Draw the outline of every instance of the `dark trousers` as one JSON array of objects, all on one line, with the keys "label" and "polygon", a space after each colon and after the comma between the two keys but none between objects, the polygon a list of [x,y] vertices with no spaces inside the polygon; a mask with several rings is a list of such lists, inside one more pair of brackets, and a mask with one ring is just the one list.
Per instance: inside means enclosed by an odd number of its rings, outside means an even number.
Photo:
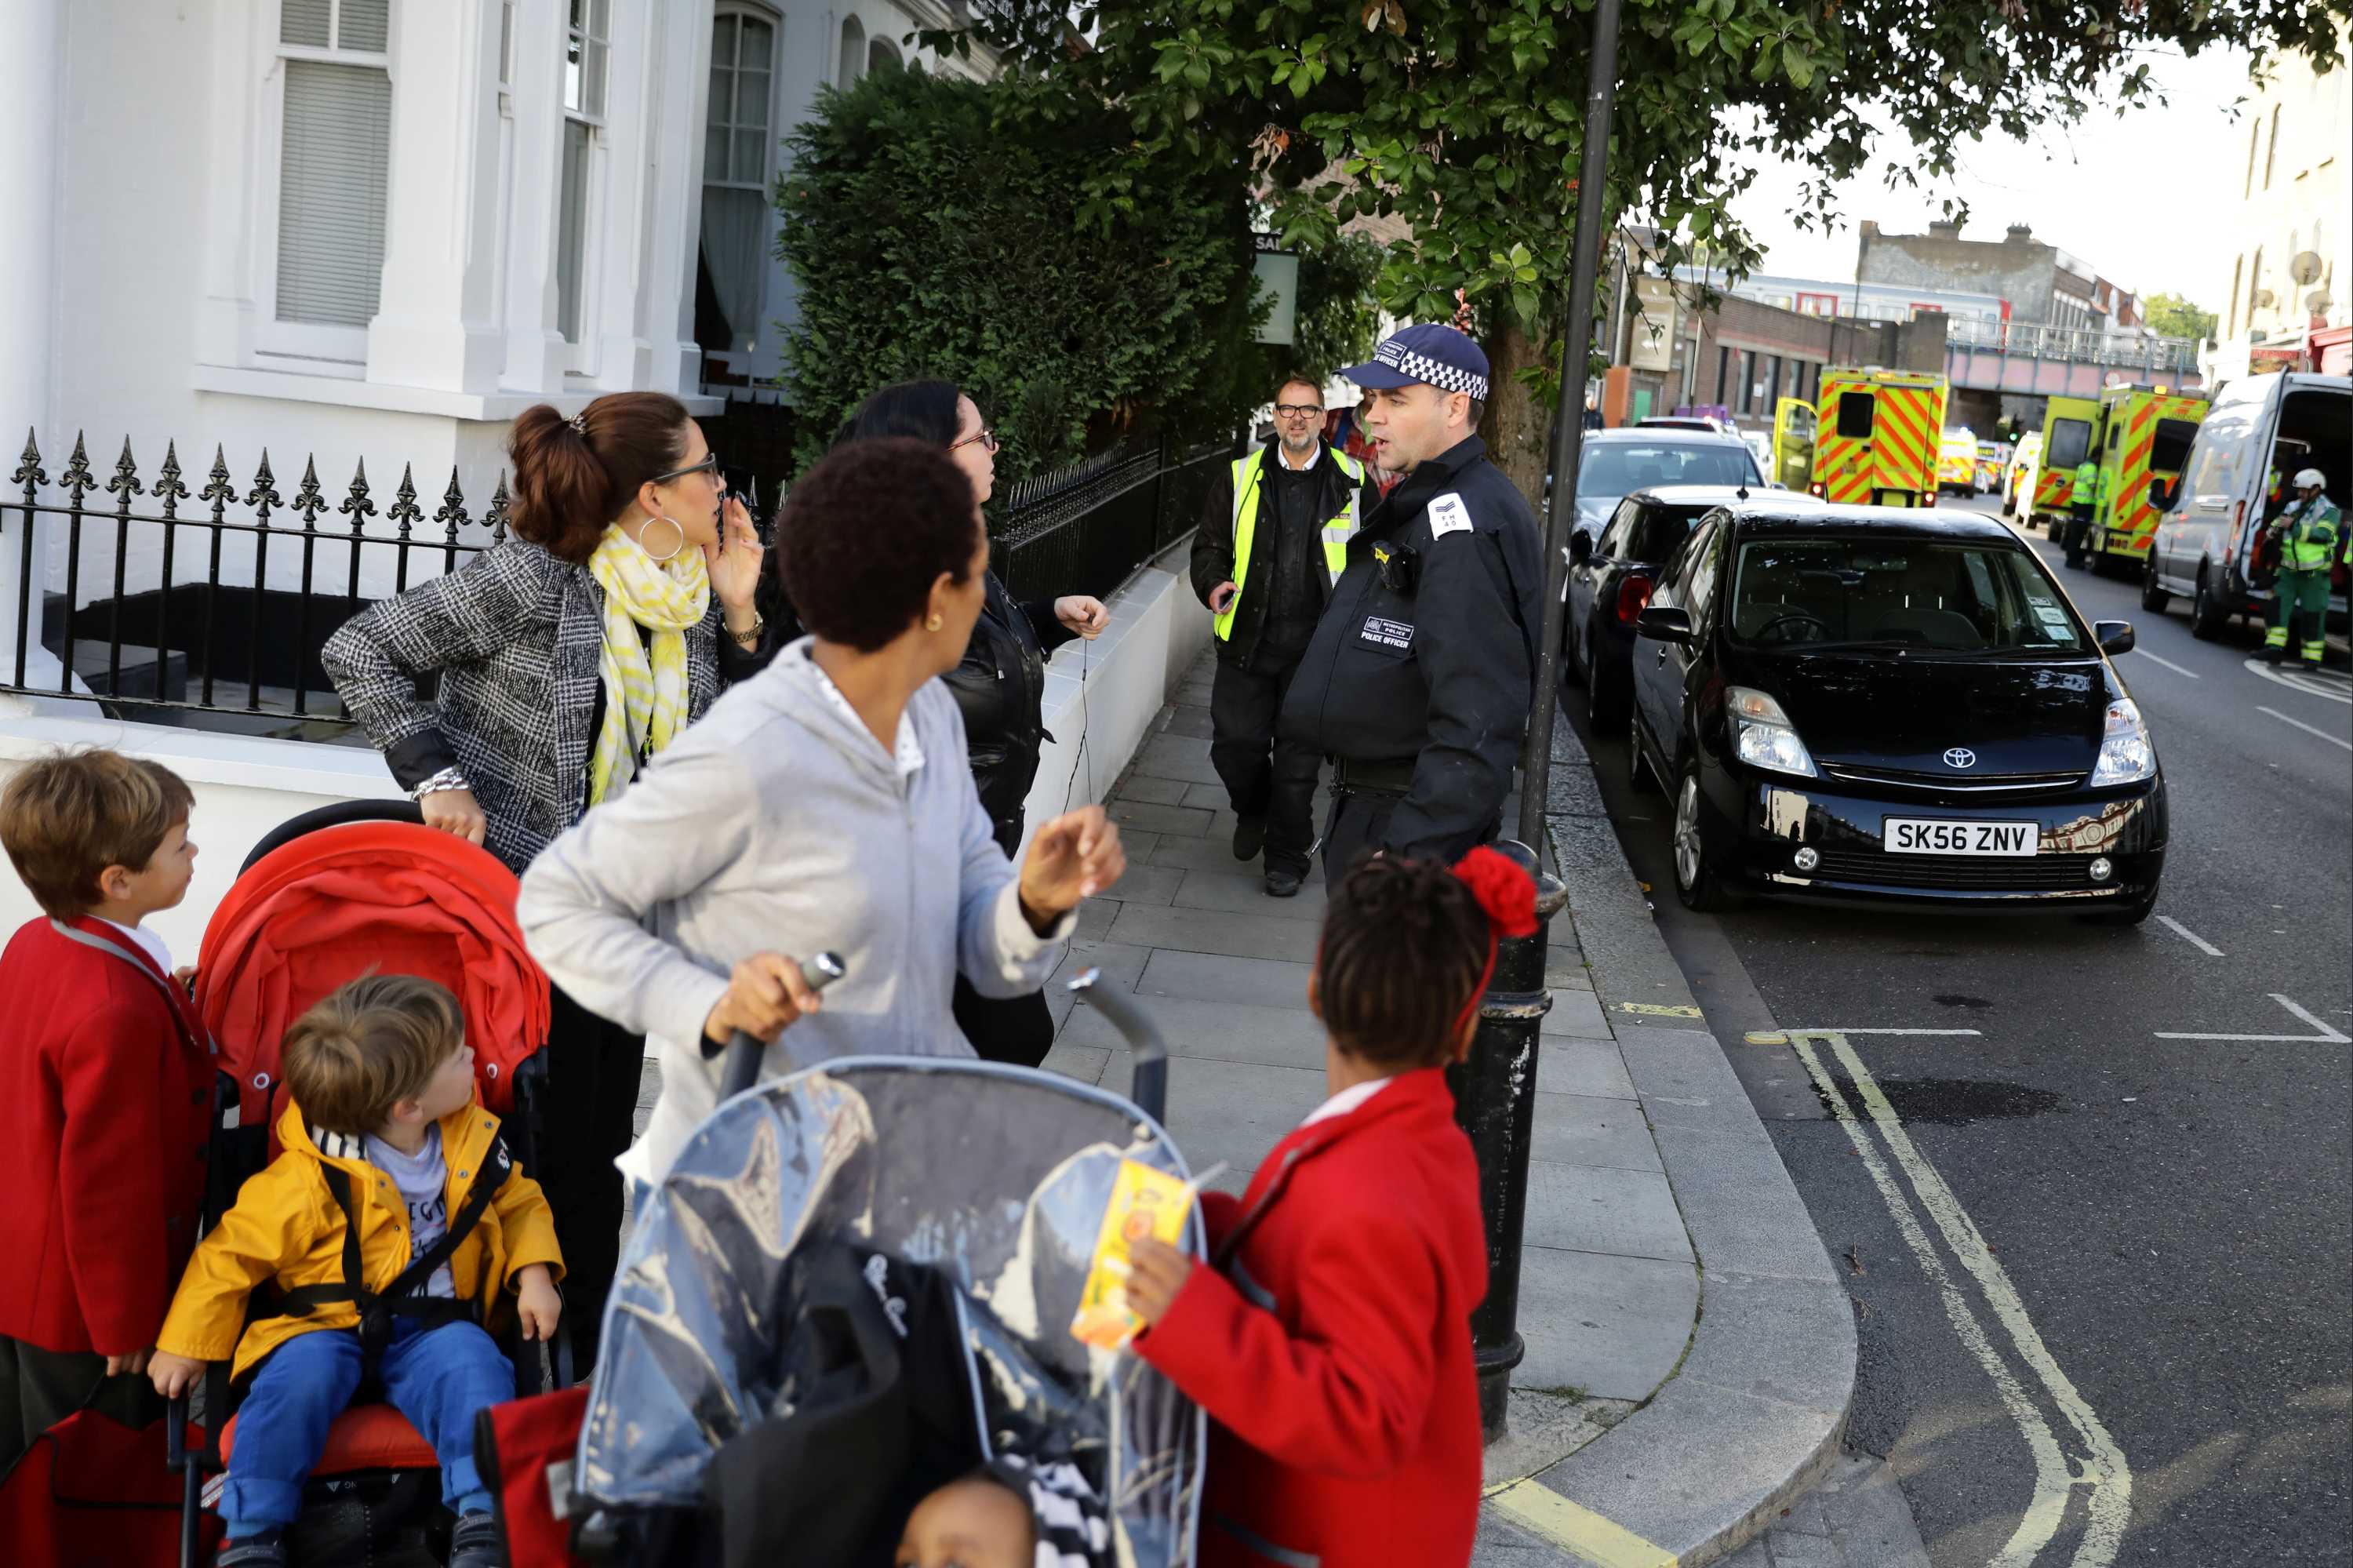
[{"label": "dark trousers", "polygon": [[1400,795],[1344,789],[1336,791],[1322,849],[1327,893],[1335,891],[1357,861],[1382,846]]},{"label": "dark trousers", "polygon": [[1052,1045],[1055,1026],[1043,992],[1033,992],[1009,999],[982,997],[960,973],[955,980],[953,1005],[955,1022],[982,1060],[1037,1067]]},{"label": "dark trousers", "polygon": [[0,1335],[0,1475],[4,1475],[42,1433],[86,1407],[96,1409],[129,1427],[143,1428],[163,1416],[164,1405],[144,1373],[104,1377],[104,1357],[95,1352],[57,1352]]},{"label": "dark trousers", "polygon": [[542,1170],[535,1173],[549,1202],[564,1260],[564,1312],[578,1366],[592,1364],[606,1300],[617,1266],[623,1212],[623,1181],[613,1161],[631,1145],[644,1059],[644,1038],[588,1012],[558,988],[554,990],[550,1044],[548,1115],[538,1131]]},{"label": "dark trousers", "polygon": [[1247,669],[1220,658],[1215,671],[1211,705],[1213,736],[1209,756],[1237,816],[1265,820],[1264,869],[1305,874],[1314,851],[1313,806],[1322,758],[1312,749],[1277,737],[1276,723],[1303,652],[1282,652],[1261,645]]},{"label": "dark trousers", "polygon": [[[1342,788],[1336,792],[1322,849],[1327,893],[1334,891],[1359,859],[1383,847],[1393,814],[1403,796],[1398,794]],[[1502,833],[1501,817],[1490,822],[1478,842],[1491,843]]]}]

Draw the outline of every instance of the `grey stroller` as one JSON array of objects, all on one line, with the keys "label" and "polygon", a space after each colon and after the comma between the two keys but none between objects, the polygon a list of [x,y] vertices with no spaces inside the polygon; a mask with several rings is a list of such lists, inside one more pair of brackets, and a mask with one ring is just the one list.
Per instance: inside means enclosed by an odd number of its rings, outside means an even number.
[{"label": "grey stroller", "polygon": [[[980,1467],[1028,1496],[1045,1561],[1077,1568],[1183,1568],[1193,1562],[1207,1423],[1190,1401],[1139,1358],[1081,1344],[1069,1331],[1123,1159],[1190,1179],[1161,1124],[1167,1066],[1158,1035],[1133,999],[1103,990],[1092,999],[1128,1039],[1135,1062],[1130,1098],[1047,1072],[973,1061],[851,1056],[754,1086],[759,1047],[741,1035],[730,1052],[724,1097],[642,1205],[611,1294],[567,1508],[583,1553],[629,1563],[886,1564],[910,1499],[933,1483]],[[1198,1207],[1187,1222],[1186,1245],[1202,1250]]]}]

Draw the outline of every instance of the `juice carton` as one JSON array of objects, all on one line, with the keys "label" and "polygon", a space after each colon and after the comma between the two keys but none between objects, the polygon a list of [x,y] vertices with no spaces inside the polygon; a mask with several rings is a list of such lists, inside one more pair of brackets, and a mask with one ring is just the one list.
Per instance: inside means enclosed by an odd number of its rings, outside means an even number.
[{"label": "juice carton", "polygon": [[1123,1160],[1103,1217],[1080,1306],[1071,1326],[1073,1336],[1088,1345],[1114,1350],[1124,1347],[1143,1322],[1128,1308],[1125,1286],[1134,1243],[1146,1235],[1176,1245],[1192,1210],[1196,1184],[1131,1160]]}]

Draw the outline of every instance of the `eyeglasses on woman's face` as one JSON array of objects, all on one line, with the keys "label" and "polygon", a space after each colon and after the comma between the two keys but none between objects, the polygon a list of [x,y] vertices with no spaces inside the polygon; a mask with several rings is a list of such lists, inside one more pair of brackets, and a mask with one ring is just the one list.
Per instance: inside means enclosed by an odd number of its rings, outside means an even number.
[{"label": "eyeglasses on woman's face", "polygon": [[952,452],[970,444],[980,443],[987,452],[994,453],[999,450],[999,440],[992,429],[985,426],[970,436],[964,437],[951,443],[947,450]]},{"label": "eyeglasses on woman's face", "polygon": [[654,476],[648,482],[658,484],[672,482],[697,473],[707,473],[724,489],[724,481],[720,472],[721,460],[716,451],[712,451],[702,461],[694,464]]}]

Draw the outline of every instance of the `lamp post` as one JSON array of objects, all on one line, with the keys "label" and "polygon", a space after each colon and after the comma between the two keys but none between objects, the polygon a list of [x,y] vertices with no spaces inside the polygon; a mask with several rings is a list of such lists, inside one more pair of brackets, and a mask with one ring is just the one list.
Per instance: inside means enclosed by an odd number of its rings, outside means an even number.
[{"label": "lamp post", "polygon": [[1612,118],[1621,0],[1596,0],[1568,301],[1564,323],[1560,392],[1552,438],[1553,481],[1546,512],[1544,556],[1547,581],[1535,688],[1523,757],[1519,842],[1498,844],[1538,879],[1537,930],[1527,938],[1503,939],[1469,1061],[1451,1074],[1459,1119],[1471,1138],[1478,1161],[1489,1258],[1489,1294],[1472,1318],[1482,1431],[1489,1443],[1504,1435],[1510,1372],[1525,1353],[1515,1324],[1541,1018],[1551,1003],[1544,975],[1549,918],[1567,903],[1561,883],[1541,873],[1546,814],[1557,689],[1567,543],[1573,524],[1601,228],[1605,214],[1607,151]]}]

